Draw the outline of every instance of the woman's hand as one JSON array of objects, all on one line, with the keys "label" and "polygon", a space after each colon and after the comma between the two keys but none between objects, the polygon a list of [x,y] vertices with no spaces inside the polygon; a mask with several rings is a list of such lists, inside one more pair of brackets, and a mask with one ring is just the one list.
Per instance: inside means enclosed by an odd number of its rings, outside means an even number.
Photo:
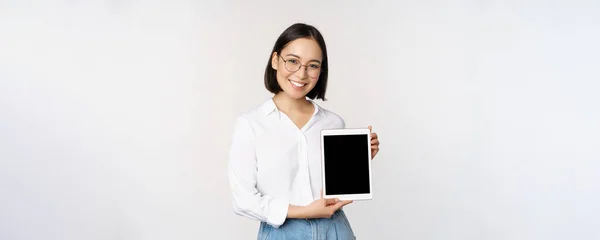
[{"label": "woman's hand", "polygon": [[321,198],[312,202],[312,203],[306,206],[296,206],[290,205],[288,211],[287,218],[329,218],[338,210],[344,206],[353,202],[354,201],[349,200],[345,201],[341,201],[338,199],[324,199],[321,191]]},{"label": "woman's hand", "polygon": [[[376,156],[379,151],[379,145],[380,143],[377,134],[373,132],[371,132],[371,152],[372,159]],[[372,131],[372,126],[369,125],[368,127],[370,131]]]},{"label": "woman's hand", "polygon": [[350,200],[345,201],[341,201],[338,199],[326,199],[322,198],[312,202],[312,203],[304,207],[305,214],[306,218],[329,218],[337,211],[342,207],[353,202]]}]

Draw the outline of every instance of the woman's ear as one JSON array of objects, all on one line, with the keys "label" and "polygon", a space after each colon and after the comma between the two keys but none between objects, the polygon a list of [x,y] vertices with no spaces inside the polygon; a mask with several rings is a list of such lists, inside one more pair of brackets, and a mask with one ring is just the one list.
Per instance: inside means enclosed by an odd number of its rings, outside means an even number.
[{"label": "woman's ear", "polygon": [[278,56],[277,52],[273,52],[271,62],[272,68],[275,70],[277,70],[278,64]]}]

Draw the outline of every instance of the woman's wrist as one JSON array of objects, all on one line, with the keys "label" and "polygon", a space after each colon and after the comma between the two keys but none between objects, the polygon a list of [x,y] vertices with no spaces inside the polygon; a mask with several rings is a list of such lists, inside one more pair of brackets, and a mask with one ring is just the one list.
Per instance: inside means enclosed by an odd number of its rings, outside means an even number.
[{"label": "woman's wrist", "polygon": [[306,214],[305,207],[293,205],[289,205],[288,210],[287,218],[307,218]]}]

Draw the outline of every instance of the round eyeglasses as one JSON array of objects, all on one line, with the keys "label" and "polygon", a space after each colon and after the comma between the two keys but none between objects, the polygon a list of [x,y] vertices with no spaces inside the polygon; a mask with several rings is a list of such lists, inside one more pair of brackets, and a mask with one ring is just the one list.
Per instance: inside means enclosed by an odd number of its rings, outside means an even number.
[{"label": "round eyeglasses", "polygon": [[292,59],[284,59],[280,54],[279,56],[284,62],[285,63],[285,67],[288,71],[293,72],[299,71],[301,67],[304,66],[307,73],[310,77],[314,78],[318,77],[321,72],[321,68],[320,64],[313,62],[310,63],[306,65],[302,65],[298,59],[290,58]]}]

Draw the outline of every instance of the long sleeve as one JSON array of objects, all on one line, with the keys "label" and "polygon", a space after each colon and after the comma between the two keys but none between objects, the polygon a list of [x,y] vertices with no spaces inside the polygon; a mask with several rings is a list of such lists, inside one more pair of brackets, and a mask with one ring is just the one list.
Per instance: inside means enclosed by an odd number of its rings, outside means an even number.
[{"label": "long sleeve", "polygon": [[283,224],[287,216],[289,204],[287,200],[261,194],[257,189],[257,165],[254,147],[254,132],[245,117],[239,116],[236,121],[229,156],[229,178],[233,204],[234,212],[238,215],[265,222],[272,226],[277,228]]}]

